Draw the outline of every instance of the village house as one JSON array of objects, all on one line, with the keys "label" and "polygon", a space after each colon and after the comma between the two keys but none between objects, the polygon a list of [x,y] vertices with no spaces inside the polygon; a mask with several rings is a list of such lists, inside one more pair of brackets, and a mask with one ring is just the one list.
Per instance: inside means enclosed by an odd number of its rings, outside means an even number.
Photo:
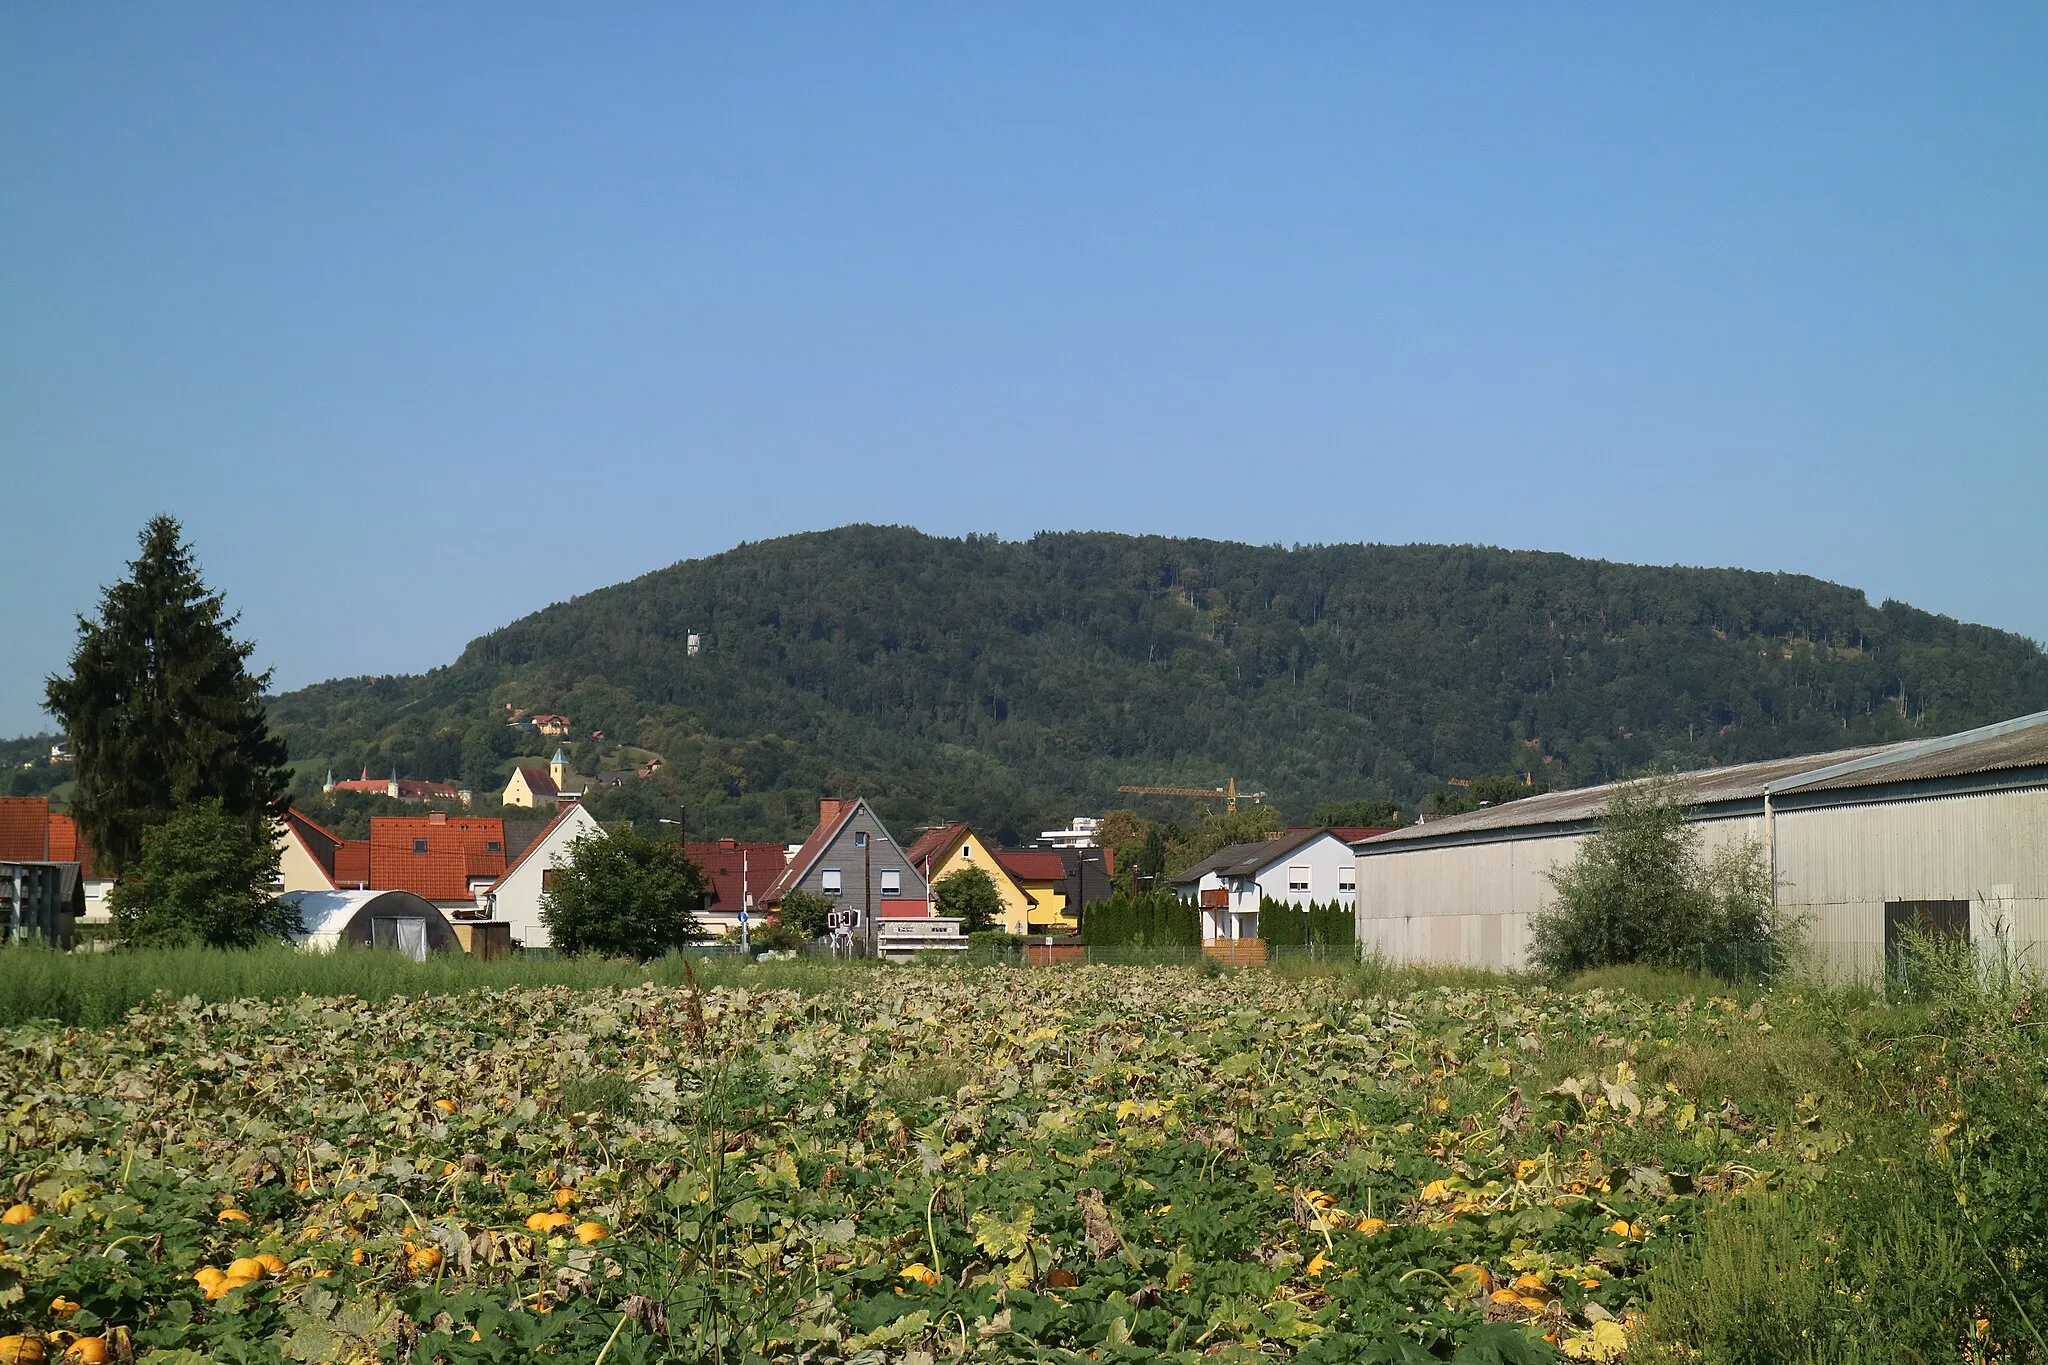
[{"label": "village house", "polygon": [[798,888],[826,897],[839,906],[859,909],[865,917],[892,919],[930,917],[928,885],[864,799],[821,799],[819,824],[769,886],[761,902],[770,909],[778,907],[783,897]]},{"label": "village house", "polygon": [[605,834],[598,821],[578,801],[565,801],[477,900],[482,916],[508,925],[511,944],[528,950],[550,948],[551,936],[540,915],[542,896],[551,889],[555,872],[569,864],[572,844],[580,838]]},{"label": "village house", "polygon": [[1034,934],[1077,934],[1086,905],[1110,895],[1115,871],[1114,850],[1090,845],[1069,845],[1053,848],[997,849],[996,860],[1031,899],[1026,932]]},{"label": "village house", "polygon": [[957,821],[926,830],[906,852],[906,856],[931,887],[953,873],[974,868],[989,874],[1002,906],[996,927],[1015,934],[1030,933],[1030,918],[1034,905],[1033,897],[1002,863],[1000,851],[987,843],[969,826]]},{"label": "village house", "polygon": [[65,897],[82,923],[106,923],[111,917],[106,898],[113,878],[95,865],[94,850],[70,815],[50,810],[47,797],[0,797],[0,863],[76,865],[74,882],[65,888]]},{"label": "village house", "polygon": [[1299,907],[1323,903],[1356,904],[1356,857],[1349,844],[1325,827],[1292,829],[1265,840],[1230,845],[1180,873],[1173,879],[1177,895],[1198,905],[1204,942],[1259,939],[1259,910],[1265,898]]},{"label": "village house", "polygon": [[721,935],[738,927],[738,915],[743,908],[757,923],[767,892],[785,868],[787,857],[783,845],[723,839],[715,841],[686,844],[686,855],[701,867],[705,884],[705,898],[697,917],[706,935]]},{"label": "village house", "polygon": [[372,817],[370,838],[361,841],[341,838],[296,810],[287,810],[279,822],[281,891],[406,890],[432,902],[451,917],[477,918],[483,893],[502,875],[509,861],[506,822],[498,817],[465,817],[436,812],[421,816]]}]

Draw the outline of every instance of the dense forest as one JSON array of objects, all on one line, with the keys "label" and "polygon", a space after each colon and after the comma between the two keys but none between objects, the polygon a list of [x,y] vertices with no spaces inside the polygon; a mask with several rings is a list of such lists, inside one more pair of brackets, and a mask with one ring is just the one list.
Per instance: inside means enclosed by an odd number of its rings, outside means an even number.
[{"label": "dense forest", "polygon": [[[864,794],[901,826],[959,817],[1009,839],[1130,801],[1118,784],[1216,785],[1232,776],[1302,820],[1320,803],[1379,797],[1414,807],[1456,779],[1513,773],[1558,788],[1659,768],[1694,767],[1958,729],[2048,706],[2048,656],[2021,636],[1957,622],[1810,577],[1731,570],[1644,567],[1476,547],[1340,545],[1293,548],[1101,533],[1045,533],[1024,542],[863,525],[743,545],[552,606],[472,642],[455,663],[422,676],[342,679],[274,698],[269,711],[309,795],[326,769],[461,780],[483,793],[500,787],[514,758],[554,748],[506,722],[515,710],[569,714],[579,769],[604,761],[590,733],[665,756],[660,772],[595,794],[599,814],[645,817],[687,806],[691,836],[801,837],[822,793]],[[1187,816],[1188,804],[1155,799],[1152,814]]]}]

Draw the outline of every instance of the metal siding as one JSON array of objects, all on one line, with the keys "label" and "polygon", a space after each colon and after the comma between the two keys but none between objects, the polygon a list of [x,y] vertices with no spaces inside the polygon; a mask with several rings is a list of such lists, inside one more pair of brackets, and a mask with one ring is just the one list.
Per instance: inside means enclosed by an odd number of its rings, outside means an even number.
[{"label": "metal siding", "polygon": [[[1572,861],[1585,835],[1574,833],[1479,844],[1423,846],[1358,858],[1357,938],[1367,949],[1403,962],[1446,962],[1517,969],[1526,965],[1531,921],[1553,896],[1547,872]],[[1709,854],[1741,838],[1762,838],[1762,818],[1743,816],[1702,822],[1702,850]]]},{"label": "metal siding", "polygon": [[1868,976],[1883,968],[1883,906],[1888,900],[1970,900],[1973,938],[1982,943],[2000,934],[2039,955],[2048,938],[2048,790],[1994,792],[1781,812],[1777,819],[1781,907],[1807,918],[1806,935],[1831,971]]}]

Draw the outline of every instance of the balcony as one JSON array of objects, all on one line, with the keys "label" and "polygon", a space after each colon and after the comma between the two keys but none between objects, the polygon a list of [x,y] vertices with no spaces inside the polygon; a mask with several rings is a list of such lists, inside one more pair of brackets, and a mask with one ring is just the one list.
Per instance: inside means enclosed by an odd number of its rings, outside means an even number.
[{"label": "balcony", "polygon": [[1222,888],[1200,890],[1198,894],[1198,907],[1204,910],[1221,910],[1229,908],[1229,892]]}]

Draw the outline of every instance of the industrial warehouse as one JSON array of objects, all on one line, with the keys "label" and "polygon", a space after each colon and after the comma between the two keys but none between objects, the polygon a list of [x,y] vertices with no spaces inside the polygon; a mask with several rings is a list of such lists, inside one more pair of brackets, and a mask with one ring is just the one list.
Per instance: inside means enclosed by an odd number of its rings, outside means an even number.
[{"label": "industrial warehouse", "polygon": [[[1837,976],[1874,974],[1909,926],[1921,925],[1984,943],[2001,937],[2038,955],[2048,935],[2048,711],[1934,739],[1730,766],[1672,776],[1677,796],[1696,811],[1707,851],[1744,838],[1760,840],[1776,873],[1778,907],[1802,926],[1816,965]],[[1394,960],[1514,968],[1524,965],[1532,918],[1552,896],[1548,873],[1572,860],[1615,785],[1546,794],[1398,830],[1356,843],[1358,941]]]}]

